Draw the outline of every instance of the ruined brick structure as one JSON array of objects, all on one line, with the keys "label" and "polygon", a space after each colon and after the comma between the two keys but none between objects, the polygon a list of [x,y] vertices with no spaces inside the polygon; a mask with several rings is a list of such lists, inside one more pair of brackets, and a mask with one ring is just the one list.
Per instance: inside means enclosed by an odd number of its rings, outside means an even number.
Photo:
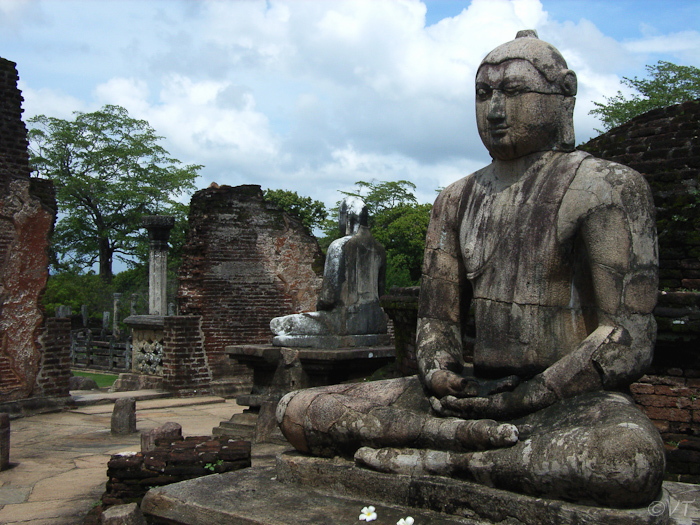
[{"label": "ruined brick structure", "polygon": [[71,370],[70,344],[71,340],[71,320],[67,318],[48,318],[46,322],[46,328],[41,340],[43,350],[40,362],[40,369],[36,380],[37,388],[36,394],[46,397],[69,397]]},{"label": "ruined brick structure", "polygon": [[0,334],[0,402],[13,401],[43,394],[44,388],[35,388],[42,352],[40,342],[43,318],[40,301],[48,276],[48,240],[54,224],[56,206],[53,187],[49,181],[31,179],[28,158],[27,130],[21,118],[23,97],[17,88],[18,74],[14,63],[0,57]]},{"label": "ruined brick structure", "polygon": [[135,501],[139,503],[149,489],[217,473],[229,472],[251,466],[251,447],[250,442],[235,440],[224,437],[213,438],[209,436],[194,436],[171,440],[167,438],[158,440],[155,450],[113,455],[108,463],[106,490],[102,497],[102,508]]},{"label": "ruined brick structure", "polygon": [[268,324],[273,317],[304,311],[314,310],[323,270],[323,256],[317,242],[298,221],[264,199],[259,185],[232,186],[212,186],[193,195],[190,207],[190,232],[184,249],[179,276],[178,302],[180,315],[201,315],[205,349],[214,380],[244,371],[244,367],[234,369],[223,352],[226,346],[240,344],[270,343],[272,335]]},{"label": "ruined brick structure", "polygon": [[210,394],[211,373],[207,361],[207,357],[204,351],[201,324],[202,320],[200,316],[166,316],[164,320],[163,351],[163,388],[174,393],[179,396]]}]

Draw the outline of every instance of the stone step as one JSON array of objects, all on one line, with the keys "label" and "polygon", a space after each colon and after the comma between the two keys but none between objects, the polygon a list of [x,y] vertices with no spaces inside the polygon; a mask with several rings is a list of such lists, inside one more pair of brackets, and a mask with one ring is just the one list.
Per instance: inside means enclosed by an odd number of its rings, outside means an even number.
[{"label": "stone step", "polygon": [[79,407],[113,404],[117,399],[128,397],[134,397],[137,401],[159,399],[173,397],[172,393],[162,390],[147,389],[143,390],[138,390],[118,392],[71,391],[71,396],[75,404]]},{"label": "stone step", "polygon": [[[136,407],[138,411],[167,408],[206,405],[214,403],[225,403],[226,400],[217,396],[200,396],[184,398],[178,398],[169,393],[164,396],[156,396],[140,395],[142,391],[137,391],[133,392],[121,392],[115,399],[127,397],[135,397],[137,402]],[[101,401],[97,403],[79,405],[74,411],[86,414],[102,414],[111,413],[113,407],[114,399],[106,401]]]},{"label": "stone step", "polygon": [[152,489],[146,495],[140,507],[145,514],[168,520],[168,523],[187,525],[207,523],[244,523],[248,525],[335,525],[339,523],[359,523],[358,518],[363,508],[370,505],[375,507],[378,518],[377,523],[394,524],[400,519],[411,515],[417,524],[446,525],[456,524],[469,525],[483,525],[483,522],[440,513],[330,494],[296,485],[277,482],[275,467],[256,467],[235,472],[209,476]]}]

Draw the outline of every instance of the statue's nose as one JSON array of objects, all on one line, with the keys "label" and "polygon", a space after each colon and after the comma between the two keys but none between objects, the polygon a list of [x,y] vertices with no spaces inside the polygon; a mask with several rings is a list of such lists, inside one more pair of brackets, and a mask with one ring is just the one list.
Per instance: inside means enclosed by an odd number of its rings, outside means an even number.
[{"label": "statue's nose", "polygon": [[505,97],[503,93],[499,90],[494,89],[491,96],[489,104],[489,111],[486,117],[490,120],[497,120],[505,118]]}]

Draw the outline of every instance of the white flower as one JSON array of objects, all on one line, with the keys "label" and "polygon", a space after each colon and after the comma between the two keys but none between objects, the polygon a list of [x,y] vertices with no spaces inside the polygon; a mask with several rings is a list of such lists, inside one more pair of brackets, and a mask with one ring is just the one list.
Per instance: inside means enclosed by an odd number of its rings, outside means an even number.
[{"label": "white flower", "polygon": [[359,521],[365,521],[369,522],[377,519],[377,514],[374,506],[371,506],[363,508],[359,517]]},{"label": "white flower", "polygon": [[397,525],[413,525],[414,523],[414,519],[410,516],[409,516],[405,518],[401,518],[397,523]]}]

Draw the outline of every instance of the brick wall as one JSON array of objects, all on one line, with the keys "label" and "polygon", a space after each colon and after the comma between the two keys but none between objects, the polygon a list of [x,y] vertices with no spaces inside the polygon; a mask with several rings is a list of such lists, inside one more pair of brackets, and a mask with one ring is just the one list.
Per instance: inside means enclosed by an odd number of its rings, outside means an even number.
[{"label": "brick wall", "polygon": [[211,373],[203,346],[202,321],[201,316],[165,316],[164,321],[163,352],[163,388],[180,396],[203,395],[210,393]]},{"label": "brick wall", "polygon": [[135,502],[139,503],[150,487],[158,487],[211,474],[227,472],[251,466],[251,451],[250,442],[233,440],[225,437],[194,436],[175,440],[158,440],[154,451],[112,455],[108,463],[106,491],[102,497],[102,505],[103,509],[113,505]]},{"label": "brick wall", "polygon": [[323,270],[323,257],[317,242],[298,221],[264,200],[260,185],[212,187],[198,192],[192,198],[189,217],[190,229],[179,273],[178,303],[180,314],[201,316],[206,351],[214,379],[244,373],[244,367],[234,368],[223,352],[227,345],[271,343],[270,320],[274,317],[314,309]]},{"label": "brick wall", "polygon": [[22,400],[33,395],[41,357],[40,338],[44,315],[40,303],[48,276],[48,241],[54,224],[56,208],[55,198],[50,181],[30,180],[29,174],[27,131],[22,119],[22,94],[17,88],[18,74],[14,63],[0,58],[0,335],[0,402]]},{"label": "brick wall", "polygon": [[23,98],[21,92],[16,86],[19,79],[15,63],[0,57],[0,192],[6,192],[9,184],[9,180],[17,178],[28,180],[30,176],[27,149],[28,151],[27,130],[21,118]]},{"label": "brick wall", "polygon": [[590,141],[580,148],[599,157],[629,166],[643,174],[651,187],[657,211],[657,225],[659,237],[660,267],[660,287],[672,289],[684,288],[700,290],[700,105],[700,104],[698,100],[651,111]]},{"label": "brick wall", "polygon": [[70,346],[71,338],[71,321],[67,318],[47,318],[45,330],[41,340],[43,350],[40,362],[40,370],[36,380],[37,388],[35,394],[47,397],[68,397],[71,372]]}]

